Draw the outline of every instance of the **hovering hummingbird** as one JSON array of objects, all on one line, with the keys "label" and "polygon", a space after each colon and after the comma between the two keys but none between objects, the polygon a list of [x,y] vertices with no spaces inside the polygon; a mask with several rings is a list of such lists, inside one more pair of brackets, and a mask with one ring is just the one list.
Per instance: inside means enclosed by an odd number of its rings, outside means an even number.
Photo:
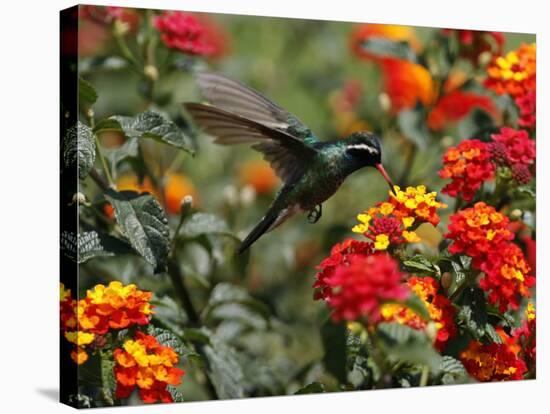
[{"label": "hovering hummingbird", "polygon": [[253,144],[252,148],[262,153],[283,183],[267,212],[238,248],[237,253],[241,254],[266,232],[270,231],[298,212],[308,212],[308,220],[312,223],[318,222],[322,214],[322,203],[334,194],[348,175],[362,167],[371,166],[377,168],[394,192],[393,184],[381,163],[381,146],[379,138],[373,133],[366,131],[355,132],[345,139],[323,142],[303,123],[296,117],[258,92],[239,82],[217,73],[198,72],[197,82],[202,93],[211,105],[196,103],[184,103],[184,107],[198,125],[215,138],[216,143],[227,145],[246,143]]}]

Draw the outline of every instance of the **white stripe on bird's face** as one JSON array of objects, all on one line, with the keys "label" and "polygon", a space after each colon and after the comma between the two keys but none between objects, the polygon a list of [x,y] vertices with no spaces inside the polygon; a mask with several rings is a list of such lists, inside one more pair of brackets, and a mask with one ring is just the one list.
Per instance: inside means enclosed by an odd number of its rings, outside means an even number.
[{"label": "white stripe on bird's face", "polygon": [[347,149],[357,149],[361,150],[362,149],[367,151],[372,154],[376,154],[378,153],[378,149],[367,144],[363,143],[359,144],[352,144],[347,146]]}]

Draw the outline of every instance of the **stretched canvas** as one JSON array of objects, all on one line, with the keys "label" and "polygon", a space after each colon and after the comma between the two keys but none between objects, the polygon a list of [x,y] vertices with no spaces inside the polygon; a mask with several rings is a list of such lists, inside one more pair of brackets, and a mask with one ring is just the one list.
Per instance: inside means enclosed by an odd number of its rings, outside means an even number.
[{"label": "stretched canvas", "polygon": [[536,50],[534,34],[199,13],[195,12],[80,5],[61,11],[60,46],[61,91],[60,124],[61,283],[60,304],[61,401],[79,408],[213,400],[534,379],[536,375],[535,232]]}]

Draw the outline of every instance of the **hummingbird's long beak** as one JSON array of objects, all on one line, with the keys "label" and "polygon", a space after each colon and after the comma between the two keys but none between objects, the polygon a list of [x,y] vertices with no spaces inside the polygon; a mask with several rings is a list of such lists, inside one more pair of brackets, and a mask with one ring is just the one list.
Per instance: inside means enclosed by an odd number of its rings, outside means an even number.
[{"label": "hummingbird's long beak", "polygon": [[394,195],[397,195],[394,188],[394,185],[388,174],[384,168],[382,164],[376,164],[375,166],[380,173],[387,182],[390,187],[390,189]]}]

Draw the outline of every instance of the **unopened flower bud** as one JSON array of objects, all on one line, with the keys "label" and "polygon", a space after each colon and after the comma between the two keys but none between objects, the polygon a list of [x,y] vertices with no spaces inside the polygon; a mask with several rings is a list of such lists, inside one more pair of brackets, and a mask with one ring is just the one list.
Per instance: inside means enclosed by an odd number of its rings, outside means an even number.
[{"label": "unopened flower bud", "polygon": [[180,213],[182,217],[185,217],[190,211],[193,205],[193,198],[191,195],[187,195],[183,197],[183,198],[180,205]]},{"label": "unopened flower bud", "polygon": [[379,94],[378,98],[380,106],[384,112],[388,112],[391,108],[391,100],[388,94],[384,92],[383,92]]},{"label": "unopened flower bud", "polygon": [[151,65],[149,64],[144,67],[144,73],[146,77],[152,81],[156,81],[158,79],[159,73],[157,68],[155,67],[157,66]]},{"label": "unopened flower bud", "polygon": [[444,148],[448,148],[452,146],[453,144],[453,138],[450,136],[444,136],[441,140],[441,144]]},{"label": "unopened flower bud", "polygon": [[437,336],[437,332],[438,330],[434,322],[432,321],[431,321],[426,325],[425,332],[429,339],[433,342],[435,342]]},{"label": "unopened flower bud", "polygon": [[240,195],[240,201],[242,205],[246,207],[247,206],[251,205],[254,201],[256,197],[256,192],[253,186],[248,185],[242,188]]},{"label": "unopened flower bud", "polygon": [[513,220],[517,220],[521,219],[521,218],[523,214],[522,210],[518,209],[514,209],[510,214],[510,218]]},{"label": "unopened flower bud", "polygon": [[233,185],[228,185],[224,187],[223,192],[223,197],[227,204],[232,205],[233,205],[237,204],[238,200],[238,195],[237,188]]},{"label": "unopened flower bud", "polygon": [[123,36],[127,34],[128,33],[130,28],[129,24],[119,19],[114,20],[113,29],[115,35],[119,36]]}]

